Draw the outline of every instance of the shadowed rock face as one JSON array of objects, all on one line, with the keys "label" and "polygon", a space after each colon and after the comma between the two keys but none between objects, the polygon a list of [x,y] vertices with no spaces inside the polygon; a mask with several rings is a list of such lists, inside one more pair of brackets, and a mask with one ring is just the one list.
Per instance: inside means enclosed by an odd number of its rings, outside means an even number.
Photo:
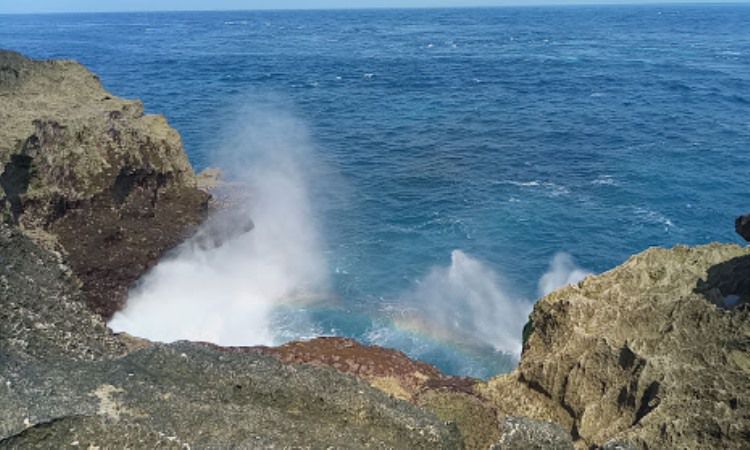
[{"label": "shadowed rock face", "polygon": [[741,216],[737,217],[735,224],[735,229],[738,234],[744,239],[750,243],[750,214]]},{"label": "shadowed rock face", "polygon": [[70,61],[32,61],[14,52],[0,51],[0,208],[0,216],[22,228],[47,247],[62,250],[68,263],[83,284],[84,297],[89,307],[106,318],[122,306],[129,286],[167,250],[188,236],[205,216],[209,196],[196,188],[196,178],[183,149],[179,134],[160,116],[144,115],[141,102],[116,98],[103,89],[97,77],[77,63]]},{"label": "shadowed rock face", "polygon": [[[713,244],[696,248],[652,249],[633,257],[624,264],[607,273],[586,279],[581,284],[556,291],[538,302],[530,318],[530,332],[518,370],[477,387],[502,412],[558,422],[569,430],[579,448],[604,444],[611,439],[638,448],[746,448],[750,433],[750,309],[747,304],[750,273],[750,249],[732,245]],[[723,299],[731,294],[739,297],[730,308]]]}]

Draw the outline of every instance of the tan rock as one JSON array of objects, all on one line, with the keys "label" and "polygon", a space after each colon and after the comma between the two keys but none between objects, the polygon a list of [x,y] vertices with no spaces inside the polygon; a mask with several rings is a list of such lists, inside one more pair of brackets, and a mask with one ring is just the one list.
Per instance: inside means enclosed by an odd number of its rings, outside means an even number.
[{"label": "tan rock", "polygon": [[[631,258],[624,264],[602,275],[588,278],[579,285],[561,289],[540,300],[531,315],[531,331],[518,369],[509,375],[498,377],[476,388],[503,413],[554,421],[568,428],[580,449],[603,444],[615,438],[640,448],[746,448],[750,431],[750,387],[747,367],[750,345],[750,249],[732,245],[713,244],[696,248],[652,249]],[[723,302],[727,297],[740,304],[732,308],[726,307]]]}]

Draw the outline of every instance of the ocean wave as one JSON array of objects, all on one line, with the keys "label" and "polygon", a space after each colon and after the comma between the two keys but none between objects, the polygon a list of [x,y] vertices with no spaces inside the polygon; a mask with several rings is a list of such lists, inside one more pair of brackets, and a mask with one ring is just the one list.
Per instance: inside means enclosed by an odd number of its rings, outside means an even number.
[{"label": "ocean wave", "polygon": [[534,180],[527,181],[507,180],[502,180],[496,183],[499,184],[504,184],[524,188],[542,188],[548,196],[555,197],[564,196],[570,194],[570,189],[567,187],[553,182]]},{"label": "ocean wave", "polygon": [[635,207],[633,210],[634,214],[641,219],[645,223],[662,225],[664,227],[664,231],[669,231],[675,227],[674,223],[665,215],[657,211],[642,207]]},{"label": "ocean wave", "polygon": [[595,179],[590,182],[594,185],[605,186],[619,186],[619,182],[612,177],[614,176],[608,175],[600,175]]}]

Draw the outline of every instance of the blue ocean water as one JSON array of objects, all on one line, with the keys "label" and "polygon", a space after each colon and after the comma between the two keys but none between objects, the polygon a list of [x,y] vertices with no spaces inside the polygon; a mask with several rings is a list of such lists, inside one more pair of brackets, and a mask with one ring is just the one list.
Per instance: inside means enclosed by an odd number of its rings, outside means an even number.
[{"label": "blue ocean water", "polygon": [[[530,303],[538,296],[538,282],[557,252],[572,254],[579,267],[602,273],[648,247],[739,240],[733,233],[733,217],[748,210],[750,141],[750,5],[678,6],[545,7],[472,9],[20,15],[0,15],[0,46],[38,58],[75,58],[98,74],[107,88],[118,95],[143,99],[148,112],[163,113],[182,134],[190,159],[198,169],[210,165],[212,151],[226,137],[220,132],[230,104],[271,95],[307,124],[316,156],[335,177],[342,194],[313,190],[315,216],[322,222],[326,256],[336,297],[342,299],[336,306],[307,310],[319,333],[352,336],[371,343],[395,346],[451,373],[487,376],[510,369],[514,360],[486,341],[467,346],[438,332],[425,332],[418,322],[396,327],[389,312],[430,280],[431,270],[451,279],[450,269],[481,267],[460,279],[484,283],[487,274],[512,300]],[[452,290],[439,284],[429,295]],[[477,320],[457,323],[470,329]],[[284,337],[300,337],[291,328]]]}]

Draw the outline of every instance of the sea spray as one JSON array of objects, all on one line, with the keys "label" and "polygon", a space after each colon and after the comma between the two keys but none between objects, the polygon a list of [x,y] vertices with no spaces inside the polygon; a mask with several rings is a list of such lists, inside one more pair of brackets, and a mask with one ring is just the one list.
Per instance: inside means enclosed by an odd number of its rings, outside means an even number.
[{"label": "sea spray", "polygon": [[310,178],[318,164],[313,156],[313,148],[306,126],[290,113],[271,104],[255,101],[255,106],[237,108],[232,112],[236,118],[220,132],[227,138],[214,157],[214,163],[223,169],[229,188],[228,209],[211,218],[195,237],[178,248],[149,272],[130,293],[126,307],[115,315],[109,324],[112,329],[159,341],[186,339],[208,341],[223,345],[277,344],[272,324],[272,313],[275,307],[292,303],[309,303],[325,297],[328,287],[328,273],[320,233],[314,216],[309,193]]},{"label": "sea spray", "polygon": [[415,325],[426,330],[431,334],[443,340],[469,344],[473,343],[490,345],[497,350],[513,354],[520,354],[521,347],[519,338],[521,330],[531,308],[531,304],[515,295],[497,273],[480,261],[459,250],[454,250],[451,254],[451,264],[446,267],[435,267],[409,292],[401,300],[403,305],[411,307],[415,314]]},{"label": "sea spray", "polygon": [[549,294],[560,287],[578,283],[592,273],[577,266],[573,258],[570,254],[563,252],[557,252],[551,261],[548,270],[540,279],[538,283],[538,295],[541,297]]},{"label": "sea spray", "polygon": [[[310,187],[340,184],[329,180],[334,173],[317,159],[306,126],[285,108],[255,99],[252,106],[233,109],[234,120],[220,132],[225,139],[212,160],[224,170],[225,185],[219,194],[226,207],[212,216],[194,237],[170,253],[132,289],[126,308],[114,316],[110,324],[113,330],[165,342],[183,339],[208,341],[222,345],[271,345],[321,333],[317,321],[327,308],[316,308],[320,302],[335,297],[329,288],[329,270],[317,215],[318,199]],[[460,250],[454,250],[449,265],[435,266],[410,289],[395,298],[384,322],[372,310],[372,324],[354,332],[353,336],[372,343],[401,349],[413,357],[436,363],[449,373],[485,377],[512,369],[520,355],[522,330],[534,301],[519,295],[503,277],[484,262]],[[577,267],[570,255],[561,253],[554,256],[548,272],[538,281],[541,296],[560,286],[578,281],[589,273]]]},{"label": "sea spray", "polygon": [[[460,250],[453,250],[449,266],[435,266],[408,291],[387,307],[385,312],[391,321],[367,334],[368,341],[380,345],[400,348],[411,356],[438,365],[447,373],[484,378],[511,370],[517,363],[522,347],[522,329],[533,306],[533,300],[519,295],[507,281],[487,264]],[[560,287],[579,281],[591,273],[578,267],[570,254],[559,252],[550,261],[549,270],[539,279],[540,295],[545,295]]]}]

